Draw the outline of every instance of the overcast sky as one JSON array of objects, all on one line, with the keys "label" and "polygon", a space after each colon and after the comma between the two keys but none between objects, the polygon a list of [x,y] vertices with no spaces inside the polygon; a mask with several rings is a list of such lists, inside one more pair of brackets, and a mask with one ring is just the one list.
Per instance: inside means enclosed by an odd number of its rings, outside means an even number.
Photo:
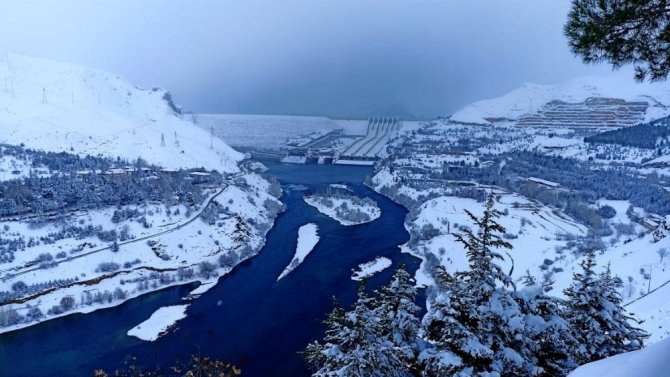
[{"label": "overcast sky", "polygon": [[586,66],[569,52],[562,30],[570,4],[569,0],[239,0],[199,1],[144,0],[99,2],[93,1],[1,1],[0,5],[0,47],[31,55],[82,64],[118,73],[142,87],[160,86],[171,91],[176,101],[189,111],[217,113],[322,114],[337,116],[404,113],[426,116],[446,115],[475,100],[501,95],[525,82],[556,83],[578,76],[609,74],[609,66]]}]

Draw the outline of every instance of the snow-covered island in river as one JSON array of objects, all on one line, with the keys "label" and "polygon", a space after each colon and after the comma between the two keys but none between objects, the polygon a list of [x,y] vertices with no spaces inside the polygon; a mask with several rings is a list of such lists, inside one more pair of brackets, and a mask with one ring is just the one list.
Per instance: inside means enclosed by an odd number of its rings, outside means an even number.
[{"label": "snow-covered island in river", "polygon": [[314,248],[319,241],[318,226],[313,223],[302,225],[298,230],[298,237],[296,249],[294,257],[279,276],[276,280],[279,280],[286,276],[294,270],[304,261],[307,256]]},{"label": "snow-covered island in river", "polygon": [[319,212],[337,221],[342,225],[347,226],[362,224],[375,220],[381,216],[381,211],[373,199],[359,197],[344,190],[340,190],[330,194],[318,193],[303,197],[305,202],[311,206],[315,207]]}]

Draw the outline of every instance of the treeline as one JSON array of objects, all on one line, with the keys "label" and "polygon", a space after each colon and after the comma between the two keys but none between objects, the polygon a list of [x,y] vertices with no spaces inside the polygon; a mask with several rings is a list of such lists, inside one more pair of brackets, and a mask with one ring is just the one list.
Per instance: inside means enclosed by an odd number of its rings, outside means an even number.
[{"label": "treeline", "polygon": [[487,167],[462,166],[456,169],[445,165],[438,175],[440,179],[459,180],[471,179],[483,184],[500,186],[519,193],[527,183],[527,177],[534,177],[558,183],[563,190],[545,188],[540,191],[552,193],[543,197],[530,197],[563,208],[570,208],[569,202],[580,203],[591,203],[601,198],[612,200],[629,200],[633,205],[661,215],[670,214],[670,196],[660,184],[657,176],[641,177],[636,171],[625,168],[595,169],[589,164],[575,159],[544,155],[534,152],[519,151],[505,153],[498,156],[486,156],[495,163]]},{"label": "treeline", "polygon": [[[128,161],[88,156],[82,157],[67,153],[53,153],[29,150],[19,147],[2,145],[0,149],[0,158],[4,155],[10,155],[31,161],[35,167],[46,166],[58,174],[42,177],[33,173],[28,178],[0,182],[0,217],[27,215],[39,215],[78,209],[93,209],[142,203],[149,201],[168,203],[177,200],[191,206],[204,201],[203,189],[189,176],[190,170],[183,170],[166,172],[154,166],[150,166],[138,159],[132,166],[133,170],[126,175],[122,174],[116,175],[95,174],[96,170],[104,172],[112,166],[128,166]],[[208,182],[218,184],[222,182],[224,177],[213,170],[208,177]],[[75,179],[76,172],[82,170],[90,172]]]},{"label": "treeline", "polygon": [[[100,156],[80,156],[75,154],[64,152],[49,152],[31,149],[20,146],[4,144],[0,144],[0,158],[7,156],[15,157],[15,159],[27,162],[33,168],[46,168],[52,172],[73,172],[79,170],[106,170],[115,165],[122,166],[130,165],[129,161],[118,158],[116,159],[105,158]],[[148,166],[141,158],[136,164],[139,166]]]},{"label": "treeline", "polygon": [[670,136],[670,118],[667,117],[650,123],[607,131],[588,137],[584,138],[584,142],[596,144],[613,144],[648,149],[655,149],[662,140],[667,146],[667,140]]},{"label": "treeline", "polygon": [[600,273],[595,272],[595,256],[589,251],[563,300],[547,295],[548,286],[539,286],[533,277],[527,276],[522,287],[516,287],[510,275],[497,263],[503,259],[502,249],[512,248],[501,236],[506,230],[495,221],[502,213],[493,209],[493,199],[489,197],[483,217],[477,217],[468,212],[477,229],[476,233],[468,230],[455,236],[464,246],[469,262],[469,270],[451,274],[439,267],[434,274],[437,284],[429,299],[428,311],[421,320],[417,315],[415,283],[408,273],[399,268],[389,284],[369,296],[362,287],[350,312],[337,305],[325,321],[326,329],[324,341],[310,343],[305,350],[305,357],[317,376],[565,376],[578,365],[641,348],[648,335],[634,326],[636,321],[627,314],[618,291],[622,282],[607,269]]}]

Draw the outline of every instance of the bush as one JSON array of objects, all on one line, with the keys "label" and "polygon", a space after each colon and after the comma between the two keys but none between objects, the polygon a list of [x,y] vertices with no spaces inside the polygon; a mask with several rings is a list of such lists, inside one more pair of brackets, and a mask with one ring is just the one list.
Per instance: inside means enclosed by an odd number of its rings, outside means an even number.
[{"label": "bush", "polygon": [[94,377],[110,377],[114,376],[123,377],[131,377],[142,376],[147,377],[184,376],[206,376],[233,377],[241,375],[241,370],[229,363],[207,357],[201,357],[191,356],[191,360],[187,363],[179,362],[175,365],[165,370],[157,369],[153,369],[145,370],[136,365],[130,365],[127,370],[123,369],[118,369],[112,372],[108,373],[102,370],[95,370],[93,373]]},{"label": "bush", "polygon": [[55,305],[50,309],[49,309],[47,313],[50,315],[58,315],[63,313],[64,312],[63,308],[59,305]]},{"label": "bush", "polygon": [[31,321],[36,321],[41,319],[45,316],[44,315],[41,310],[37,307],[30,307],[25,317]]},{"label": "bush", "polygon": [[194,272],[192,268],[188,268],[180,267],[177,271],[177,276],[180,281],[193,279],[194,275],[195,275]]},{"label": "bush", "polygon": [[613,218],[617,214],[616,210],[612,207],[608,205],[604,205],[599,208],[598,209],[598,213],[602,218],[609,219]]},{"label": "bush", "polygon": [[75,304],[75,299],[71,296],[64,296],[60,301],[60,305],[63,310],[64,311],[68,311],[74,308]]},{"label": "bush", "polygon": [[22,281],[18,281],[14,283],[13,283],[11,287],[14,292],[19,292],[23,291],[27,289],[27,284]]},{"label": "bush", "polygon": [[420,231],[420,232],[419,236],[421,240],[429,240],[440,235],[440,233],[439,229],[435,228],[431,223],[426,223],[428,224],[423,225]]},{"label": "bush", "polygon": [[120,269],[120,265],[116,263],[112,262],[102,262],[104,263],[100,263],[96,269],[96,272],[114,272]]},{"label": "bush", "polygon": [[228,252],[220,255],[218,260],[220,267],[225,268],[231,268],[235,266],[238,262],[239,260],[238,256],[235,251],[232,251],[232,250]]},{"label": "bush", "polygon": [[212,276],[216,275],[216,273],[217,267],[213,264],[209,262],[205,261],[204,261],[199,264],[199,272],[200,276],[206,279]]}]

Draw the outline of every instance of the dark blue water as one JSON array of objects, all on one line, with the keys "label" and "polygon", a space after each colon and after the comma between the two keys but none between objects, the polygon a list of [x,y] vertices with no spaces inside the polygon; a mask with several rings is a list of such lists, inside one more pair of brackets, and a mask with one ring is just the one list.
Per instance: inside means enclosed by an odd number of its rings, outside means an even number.
[{"label": "dark blue water", "polygon": [[[259,254],[236,267],[233,272],[221,278],[216,286],[193,302],[187,310],[188,317],[178,323],[179,329],[151,343],[126,336],[127,331],[150,316],[159,307],[178,303],[195,285],[170,288],[131,300],[119,306],[85,315],[73,315],[0,336],[0,376],[90,376],[94,369],[113,370],[136,357],[137,363],[146,367],[172,365],[176,359],[184,359],[194,353],[231,361],[242,367],[244,376],[305,376],[309,371],[298,353],[310,341],[321,337],[323,333],[321,321],[332,308],[332,295],[345,305],[350,305],[354,300],[358,284],[350,279],[351,269],[378,256],[388,256],[395,265],[370,279],[367,286],[374,288],[386,282],[398,264],[403,263],[411,273],[418,268],[418,260],[400,252],[398,246],[409,238],[402,225],[406,214],[403,208],[363,186],[362,181],[371,171],[366,168],[331,166],[307,166],[271,164],[271,171],[284,185],[303,184],[310,190],[321,190],[329,183],[347,182],[357,194],[373,198],[382,210],[382,216],[373,222],[345,228],[304,203],[301,191],[287,190],[282,198],[288,210],[279,216],[272,230],[268,233],[266,245]],[[317,223],[321,240],[301,265],[281,281],[275,280],[294,256],[298,227],[310,222]]]}]

